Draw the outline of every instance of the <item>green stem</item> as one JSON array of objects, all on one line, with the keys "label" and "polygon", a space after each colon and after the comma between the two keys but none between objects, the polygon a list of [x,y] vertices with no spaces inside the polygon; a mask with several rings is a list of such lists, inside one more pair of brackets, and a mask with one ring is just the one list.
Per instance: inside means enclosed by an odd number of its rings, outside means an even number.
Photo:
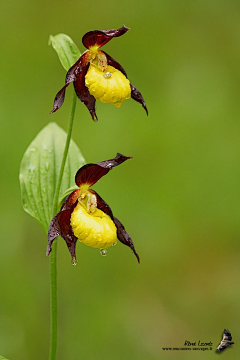
[{"label": "green stem", "polygon": [[[50,298],[51,320],[51,336],[50,347],[49,360],[56,360],[57,352],[57,334],[58,336],[57,329],[57,261],[56,263],[57,255],[57,243],[55,240],[52,246],[51,256],[50,275]],[[70,144],[74,118],[76,106],[76,100],[77,98],[75,92],[74,92],[72,104],[68,126],[67,135],[61,166],[59,173],[53,204],[53,217],[57,213],[58,207],[59,195],[65,166],[68,152]]]},{"label": "green stem", "polygon": [[73,95],[72,106],[69,120],[67,133],[67,137],[63,154],[63,156],[60,170],[57,184],[53,202],[53,216],[55,215],[58,210],[58,206],[59,196],[62,180],[64,170],[68,152],[70,144],[74,118],[76,106],[76,100],[77,98],[75,93],[75,91]]},{"label": "green stem", "polygon": [[51,257],[50,262],[50,298],[51,320],[51,330],[50,349],[49,358],[50,360],[54,360],[56,359],[57,349],[57,269],[56,265],[57,249],[57,242],[55,241],[52,245]]}]

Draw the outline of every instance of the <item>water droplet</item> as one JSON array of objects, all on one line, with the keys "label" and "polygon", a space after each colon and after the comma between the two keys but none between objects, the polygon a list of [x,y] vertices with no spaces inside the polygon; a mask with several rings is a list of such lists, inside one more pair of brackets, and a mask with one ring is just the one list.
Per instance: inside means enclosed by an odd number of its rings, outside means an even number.
[{"label": "water droplet", "polygon": [[44,193],[46,193],[46,187],[42,187],[43,194]]},{"label": "water droplet", "polygon": [[75,257],[73,257],[72,260],[72,265],[75,266],[76,266],[78,262],[77,261]]},{"label": "water droplet", "polygon": [[102,256],[106,256],[108,251],[107,249],[100,249],[100,253]]},{"label": "water droplet", "polygon": [[35,173],[35,165],[34,167],[31,163],[28,168],[28,172],[31,173]]},{"label": "water droplet", "polygon": [[34,148],[34,147],[30,149],[30,152],[36,152],[37,150],[37,148]]},{"label": "water droplet", "polygon": [[115,242],[111,245],[114,246],[118,243],[116,242]]},{"label": "water droplet", "polygon": [[111,72],[106,72],[106,74],[105,72],[103,76],[106,78],[111,78],[112,75]]},{"label": "water droplet", "polygon": [[48,171],[50,167],[50,166],[49,162],[46,162],[45,167],[46,171]]}]

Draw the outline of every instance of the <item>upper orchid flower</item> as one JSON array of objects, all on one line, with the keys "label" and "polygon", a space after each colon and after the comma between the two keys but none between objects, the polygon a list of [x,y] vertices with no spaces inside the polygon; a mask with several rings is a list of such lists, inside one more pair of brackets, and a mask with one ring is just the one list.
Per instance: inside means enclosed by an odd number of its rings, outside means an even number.
[{"label": "upper orchid flower", "polygon": [[85,34],[82,39],[83,45],[88,49],[68,71],[66,76],[65,85],[57,94],[54,101],[54,106],[51,113],[59,109],[62,105],[64,101],[66,87],[72,82],[78,97],[87,107],[94,121],[98,121],[95,110],[95,103],[96,99],[104,103],[111,103],[116,107],[120,107],[123,102],[131,97],[138,102],[142,104],[143,108],[148,112],[144,99],[138,89],[129,82],[127,75],[122,66],[106,53],[98,49],[110,41],[112,38],[121,36],[129,30],[128,28],[123,25],[120,29],[104,30],[94,30]]},{"label": "upper orchid flower", "polygon": [[75,177],[75,182],[79,188],[71,193],[64,202],[59,213],[56,214],[51,221],[48,233],[48,240],[47,255],[50,254],[53,241],[59,235],[65,240],[72,258],[73,263],[76,264],[76,257],[75,250],[77,239],[81,242],[87,245],[95,248],[99,248],[102,255],[106,255],[108,247],[116,244],[118,239],[124,244],[130,247],[137,258],[138,262],[140,262],[139,256],[135,250],[131,237],[126,231],[122,223],[114,216],[110,207],[95,191],[89,188],[94,184],[103,176],[107,174],[112,168],[117,166],[130,158],[118,153],[115,158],[95,164],[89,164],[85,165],[78,170]]}]

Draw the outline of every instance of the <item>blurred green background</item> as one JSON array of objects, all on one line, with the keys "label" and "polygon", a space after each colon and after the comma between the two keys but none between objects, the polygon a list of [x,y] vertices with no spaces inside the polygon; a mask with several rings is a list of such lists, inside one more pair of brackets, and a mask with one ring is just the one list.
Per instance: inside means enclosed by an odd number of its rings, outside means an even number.
[{"label": "blurred green background", "polygon": [[[112,158],[118,151],[134,158],[105,176],[94,188],[110,204],[115,215],[121,220],[132,237],[141,259],[140,266],[129,249],[120,243],[110,250],[106,258],[100,257],[99,251],[77,243],[78,266],[73,268],[64,240],[58,240],[59,345],[58,359],[152,360],[165,359],[211,359],[216,356],[215,349],[221,339],[224,327],[232,332],[234,345],[225,351],[231,359],[238,359],[240,336],[240,270],[239,223],[240,139],[240,74],[239,70],[240,52],[240,2],[236,0],[168,1],[158,0],[106,1],[51,1],[10,0],[1,3],[1,78],[0,111],[1,129],[0,290],[0,354],[12,360],[47,359],[49,344],[49,260],[45,255],[47,238],[39,224],[22,210],[18,177],[20,162],[24,152],[37,133],[50,121],[54,121],[66,131],[71,101],[72,86],[68,87],[64,105],[57,113],[49,115],[55,94],[63,86],[65,73],[53,49],[48,46],[49,34],[67,33],[84,52],[81,38],[88,30],[119,28],[124,24],[132,29],[127,34],[108,43],[103,49],[119,62],[126,70],[130,80],[143,94],[149,110],[148,118],[140,105],[132,100],[125,102],[120,109],[97,102],[98,123],[93,123],[86,107],[78,101],[73,133],[73,138],[80,148],[87,162],[96,162]],[[163,351],[161,347],[182,347],[185,341],[213,342],[213,351]]]}]

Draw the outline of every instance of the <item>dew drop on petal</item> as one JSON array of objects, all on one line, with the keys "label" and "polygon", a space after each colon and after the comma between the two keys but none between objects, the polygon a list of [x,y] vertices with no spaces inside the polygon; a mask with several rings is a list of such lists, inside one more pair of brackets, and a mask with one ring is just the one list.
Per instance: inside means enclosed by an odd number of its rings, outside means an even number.
[{"label": "dew drop on petal", "polygon": [[108,249],[100,249],[100,253],[102,256],[106,256],[108,251],[106,250]]},{"label": "dew drop on petal", "polygon": [[103,76],[106,78],[111,78],[112,75],[111,72],[106,72],[106,74],[105,72]]},{"label": "dew drop on petal", "polygon": [[72,265],[75,266],[76,266],[78,262],[77,262],[76,258],[72,258]]},{"label": "dew drop on petal", "polygon": [[27,209],[28,207],[27,203],[25,202],[23,202],[23,205],[24,209]]},{"label": "dew drop on petal", "polygon": [[46,171],[48,171],[50,167],[50,166],[49,162],[46,162],[45,167]]},{"label": "dew drop on petal", "polygon": [[111,245],[114,246],[118,243],[116,242]]}]

